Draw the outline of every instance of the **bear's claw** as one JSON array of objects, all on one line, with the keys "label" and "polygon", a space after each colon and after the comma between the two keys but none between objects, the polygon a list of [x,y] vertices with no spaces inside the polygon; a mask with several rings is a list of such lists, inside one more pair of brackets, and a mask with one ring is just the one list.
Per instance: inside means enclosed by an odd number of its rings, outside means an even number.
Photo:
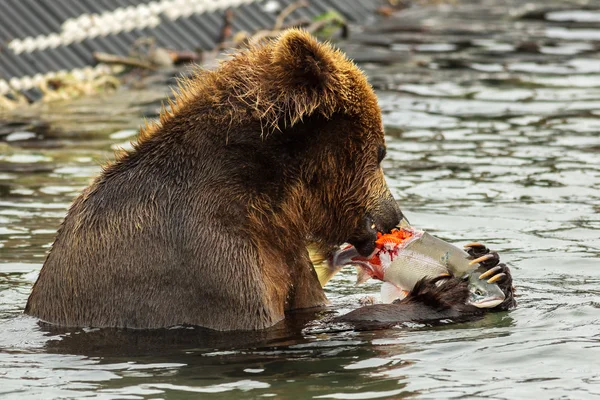
[{"label": "bear's claw", "polygon": [[494,254],[492,252],[491,254],[487,254],[477,258],[469,262],[470,266],[471,265],[478,263],[482,263],[486,261],[488,261],[494,258]]},{"label": "bear's claw", "polygon": [[478,278],[480,279],[484,279],[489,277],[497,273],[502,271],[502,268],[498,266],[496,266],[492,268],[481,274]]},{"label": "bear's claw", "polygon": [[478,242],[471,242],[464,245],[465,250],[466,249],[471,248],[475,248],[480,247],[485,248],[485,245],[482,244]]},{"label": "bear's claw", "polygon": [[490,284],[497,282],[499,282],[507,278],[507,275],[504,273],[500,273],[493,276],[493,277],[487,280],[487,283]]},{"label": "bear's claw", "polygon": [[490,278],[486,281],[489,283],[497,283],[506,296],[505,302],[493,309],[497,310],[508,310],[516,305],[514,298],[514,289],[512,285],[512,277],[510,270],[506,264],[500,262],[500,258],[497,252],[492,252],[484,245],[478,242],[472,242],[463,246],[472,259],[471,264],[479,262],[487,271],[480,275],[480,279]]}]

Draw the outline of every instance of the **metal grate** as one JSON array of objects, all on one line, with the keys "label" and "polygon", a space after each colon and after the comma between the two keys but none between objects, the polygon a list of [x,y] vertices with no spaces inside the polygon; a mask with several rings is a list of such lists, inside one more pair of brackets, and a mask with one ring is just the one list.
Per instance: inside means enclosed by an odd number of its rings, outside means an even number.
[{"label": "metal grate", "polygon": [[[235,16],[232,23],[233,33],[240,31],[252,32],[272,27],[279,12],[295,0],[55,0],[1,0],[0,8],[0,96],[12,90],[20,91],[26,95],[28,91],[58,74],[70,73],[76,76],[87,77],[107,73],[107,65],[97,65],[92,53],[103,52],[126,57],[136,40],[147,37],[154,38],[158,46],[173,50],[211,50],[217,46],[226,9],[233,8]],[[344,16],[348,21],[364,23],[373,17],[382,0],[310,0],[309,6],[296,9],[286,20],[291,21],[302,18],[310,20],[329,10],[334,10]]]}]

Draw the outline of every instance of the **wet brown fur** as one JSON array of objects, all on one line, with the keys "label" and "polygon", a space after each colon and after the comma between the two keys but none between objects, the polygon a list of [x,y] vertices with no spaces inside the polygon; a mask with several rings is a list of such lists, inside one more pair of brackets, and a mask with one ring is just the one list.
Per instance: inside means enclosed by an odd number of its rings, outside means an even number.
[{"label": "wet brown fur", "polygon": [[485,314],[488,310],[478,308],[467,303],[469,295],[468,281],[457,278],[452,278],[444,281],[439,287],[437,283],[438,279],[424,279],[418,282],[408,296],[402,300],[398,300],[391,304],[377,304],[360,308],[337,318],[333,322],[343,322],[352,324],[356,330],[384,328],[406,322],[435,324],[450,320],[454,322],[477,319]]},{"label": "wet brown fur", "polygon": [[503,270],[506,275],[505,279],[500,285],[506,297],[505,301],[493,309],[479,308],[467,303],[470,293],[468,280],[457,278],[450,278],[442,277],[420,280],[406,298],[396,301],[391,304],[378,304],[362,307],[334,319],[333,322],[341,322],[350,324],[356,330],[368,330],[386,328],[403,323],[416,323],[437,324],[449,322],[463,322],[477,320],[489,312],[498,311],[505,311],[516,306],[510,270],[504,266]]},{"label": "wet brown fur", "polygon": [[274,41],[240,52],[213,71],[202,71],[193,79],[183,83],[169,110],[162,113],[160,122],[143,128],[134,149],[121,155],[75,200],[61,226],[27,304],[25,312],[57,325],[76,326],[151,328],[188,324],[223,330],[266,328],[283,319],[285,310],[323,305],[327,301],[308,258],[305,241],[309,239],[327,246],[349,241],[368,250],[377,229],[384,232],[397,224],[401,214],[386,185],[378,160],[378,147],[385,145],[377,98],[360,70],[340,52],[317,42],[304,31],[290,30]]}]

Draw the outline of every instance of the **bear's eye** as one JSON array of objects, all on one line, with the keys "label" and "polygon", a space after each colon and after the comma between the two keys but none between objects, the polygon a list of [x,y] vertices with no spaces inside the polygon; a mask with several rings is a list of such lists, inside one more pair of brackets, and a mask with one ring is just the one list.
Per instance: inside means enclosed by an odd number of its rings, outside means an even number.
[{"label": "bear's eye", "polygon": [[381,163],[384,158],[385,158],[386,154],[386,147],[381,145],[381,146],[378,147],[378,163]]}]

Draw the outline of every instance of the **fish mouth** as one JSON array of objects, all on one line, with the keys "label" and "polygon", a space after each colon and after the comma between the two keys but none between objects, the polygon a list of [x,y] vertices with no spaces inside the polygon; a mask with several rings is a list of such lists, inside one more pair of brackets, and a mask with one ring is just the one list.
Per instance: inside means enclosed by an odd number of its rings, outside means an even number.
[{"label": "fish mouth", "polygon": [[483,300],[468,302],[472,305],[478,308],[493,308],[499,305],[505,300],[504,296],[496,296],[488,298],[487,298]]},{"label": "fish mouth", "polygon": [[355,247],[351,245],[347,245],[334,253],[330,260],[332,267],[342,267],[348,265],[359,265],[373,271],[373,267],[369,261],[370,257],[375,253],[375,249],[369,257],[365,257],[361,255]]}]

